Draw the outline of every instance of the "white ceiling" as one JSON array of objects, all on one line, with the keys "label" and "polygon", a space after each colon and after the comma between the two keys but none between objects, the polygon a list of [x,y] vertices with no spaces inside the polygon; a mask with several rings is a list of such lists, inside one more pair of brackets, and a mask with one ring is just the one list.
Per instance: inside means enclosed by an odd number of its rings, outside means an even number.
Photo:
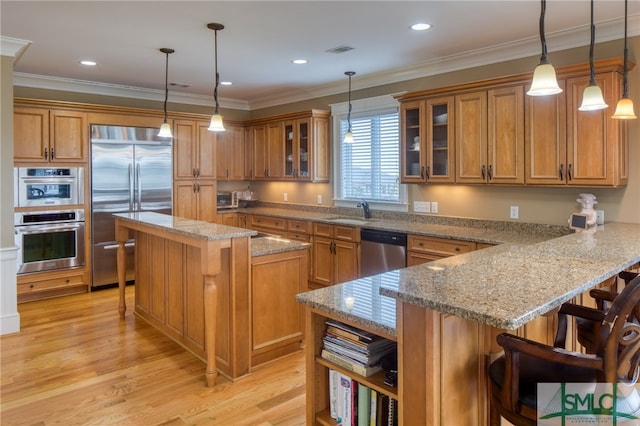
[{"label": "white ceiling", "polygon": [[[157,49],[164,47],[176,49],[169,57],[169,82],[189,84],[186,88],[170,87],[170,101],[211,104],[214,83],[213,32],[205,26],[211,22],[222,23],[226,28],[218,33],[218,67],[221,80],[230,80],[234,85],[219,87],[221,106],[252,109],[346,91],[348,69],[356,72],[351,84],[354,90],[486,63],[540,54],[539,26],[540,0],[502,1],[77,1],[2,1],[0,5],[0,31],[3,41],[14,38],[31,42],[16,61],[14,83],[18,85],[116,94],[151,99],[163,99],[165,55]],[[555,51],[589,44],[590,3],[586,0],[547,0],[545,25],[551,63]],[[597,0],[595,4],[596,42],[623,38],[624,0]],[[640,35],[640,1],[630,0],[629,5],[629,35]],[[432,29],[422,32],[411,31],[408,27],[419,20],[432,24]],[[77,64],[83,57],[98,61],[98,67],[87,68]],[[330,53],[326,50],[346,45],[355,48],[345,53]],[[301,66],[290,63],[294,58],[306,58],[310,63]]]}]

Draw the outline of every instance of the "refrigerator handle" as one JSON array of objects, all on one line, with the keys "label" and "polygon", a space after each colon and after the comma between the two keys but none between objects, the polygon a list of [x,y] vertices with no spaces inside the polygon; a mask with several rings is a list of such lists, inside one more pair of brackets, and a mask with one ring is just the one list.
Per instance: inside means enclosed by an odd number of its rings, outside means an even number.
[{"label": "refrigerator handle", "polygon": [[137,211],[141,211],[141,206],[142,202],[141,197],[142,197],[141,184],[141,174],[140,165],[138,162],[136,165],[136,174],[137,194],[137,200],[138,204]]},{"label": "refrigerator handle", "polygon": [[133,170],[133,166],[130,162],[128,166],[129,176],[129,211],[133,211],[134,199],[134,183]]}]

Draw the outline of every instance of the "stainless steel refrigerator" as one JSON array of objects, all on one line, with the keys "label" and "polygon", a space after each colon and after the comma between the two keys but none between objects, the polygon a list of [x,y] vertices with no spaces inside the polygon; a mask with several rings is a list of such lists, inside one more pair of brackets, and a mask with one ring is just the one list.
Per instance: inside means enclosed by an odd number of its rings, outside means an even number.
[{"label": "stainless steel refrigerator", "polygon": [[[157,137],[158,128],[121,127],[101,125],[91,125],[91,194],[92,284],[94,288],[118,283],[117,269],[114,213],[138,211],[153,211],[172,214],[172,152],[171,139]],[[135,279],[133,256],[135,242],[131,239],[127,244],[127,282]]]}]

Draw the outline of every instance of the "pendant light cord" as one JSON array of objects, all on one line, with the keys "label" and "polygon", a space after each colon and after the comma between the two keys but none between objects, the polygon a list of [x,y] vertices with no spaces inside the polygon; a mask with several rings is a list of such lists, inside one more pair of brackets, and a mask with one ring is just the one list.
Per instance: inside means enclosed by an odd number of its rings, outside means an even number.
[{"label": "pendant light cord", "polygon": [[215,30],[214,33],[214,38],[215,60],[215,83],[214,94],[215,106],[215,110],[214,114],[219,114],[218,90],[219,82],[219,76],[217,64],[217,30]]},{"label": "pendant light cord", "polygon": [[352,131],[351,118],[352,105],[351,102],[351,80],[352,74],[349,74],[349,80],[348,105],[348,127],[349,125],[348,131],[350,132]]},{"label": "pendant light cord", "polygon": [[547,52],[547,48],[545,34],[544,25],[546,9],[546,0],[541,0],[541,9],[539,25],[540,41],[541,41],[542,51],[540,59],[540,64],[548,64]]},{"label": "pendant light cord", "polygon": [[596,85],[595,79],[594,58],[595,31],[594,16],[594,0],[591,0],[591,35],[589,55],[590,71],[590,80],[589,85]]},{"label": "pendant light cord", "polygon": [[625,0],[625,12],[624,35],[624,47],[623,62],[624,60],[623,67],[623,98],[628,98],[628,79],[627,75],[628,71],[627,66],[628,59],[627,36],[627,30],[628,8],[627,10],[628,4],[628,0]]},{"label": "pendant light cord", "polygon": [[166,50],[165,55],[166,55],[165,74],[165,87],[164,110],[164,122],[167,122],[167,111],[168,91],[168,57],[170,52]]}]

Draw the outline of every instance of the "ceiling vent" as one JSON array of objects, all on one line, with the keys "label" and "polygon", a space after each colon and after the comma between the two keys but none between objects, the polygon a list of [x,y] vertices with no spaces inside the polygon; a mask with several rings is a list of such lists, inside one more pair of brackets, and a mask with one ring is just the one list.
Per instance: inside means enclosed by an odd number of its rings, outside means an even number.
[{"label": "ceiling vent", "polygon": [[341,46],[336,47],[326,50],[325,52],[338,54],[346,52],[354,49],[355,48],[347,45],[343,45]]}]

